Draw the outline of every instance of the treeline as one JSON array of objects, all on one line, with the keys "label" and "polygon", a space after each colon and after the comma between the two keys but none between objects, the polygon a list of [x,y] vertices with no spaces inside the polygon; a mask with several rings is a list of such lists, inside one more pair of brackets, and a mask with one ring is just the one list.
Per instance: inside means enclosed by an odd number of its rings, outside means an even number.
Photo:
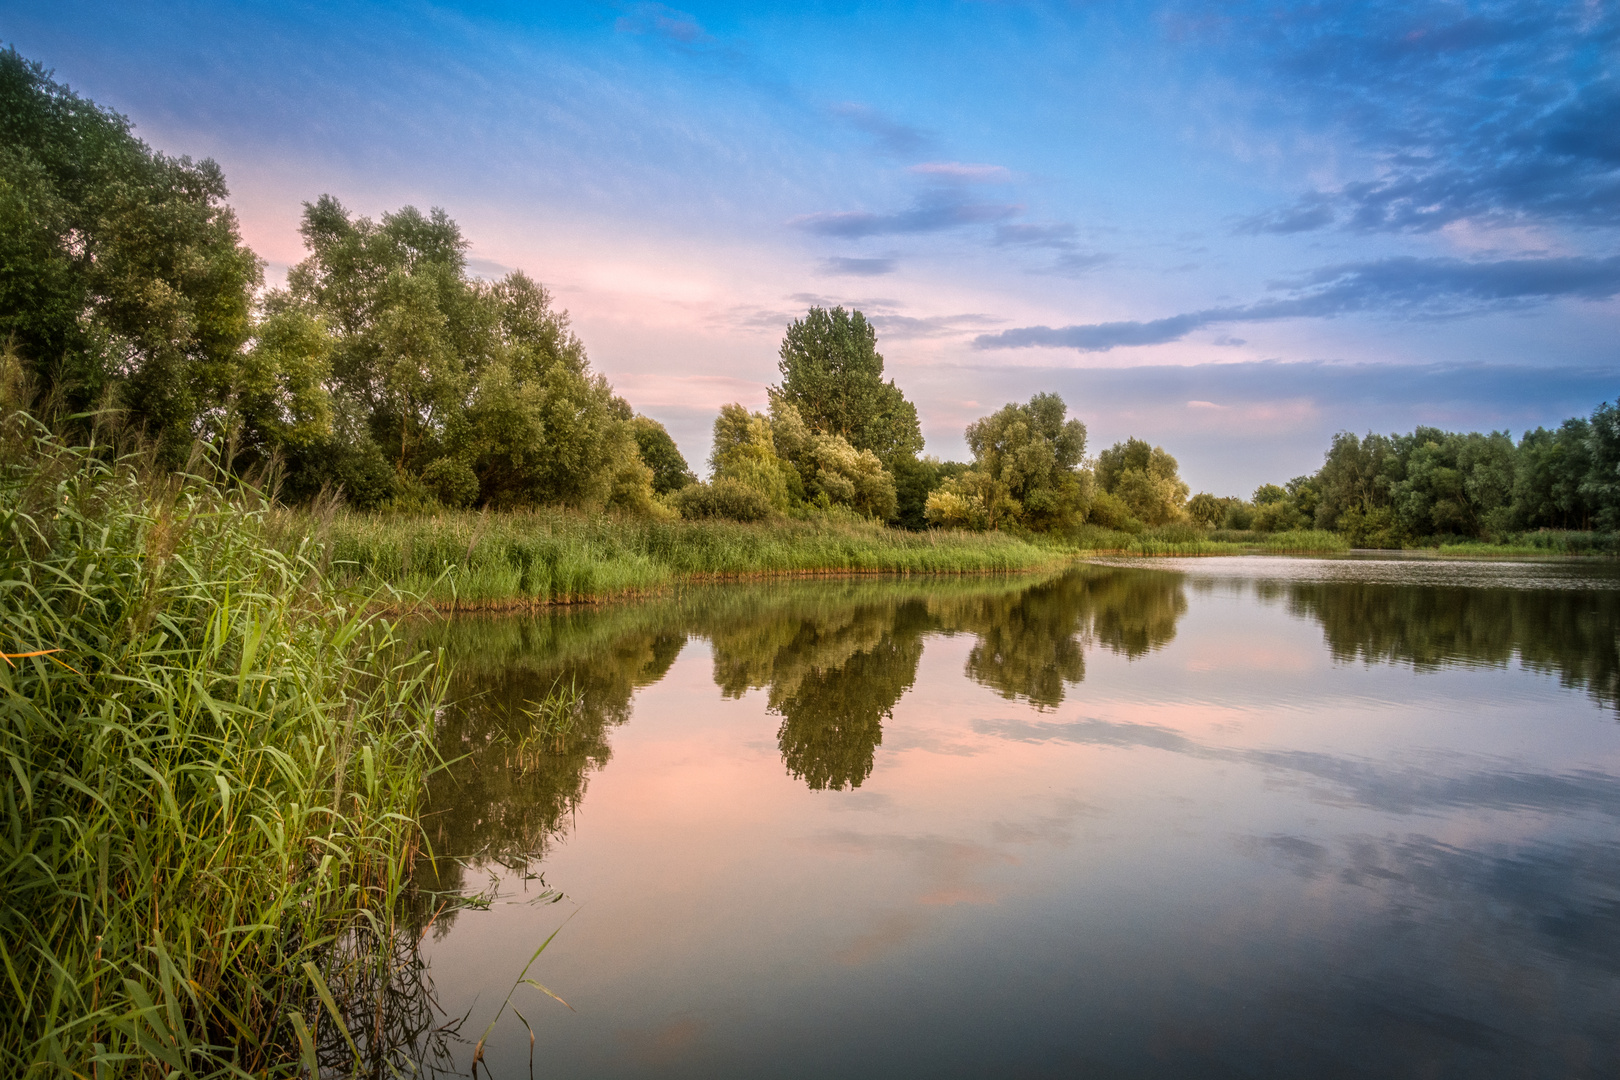
[{"label": "treeline", "polygon": [[12,50],[0,55],[0,335],[56,409],[73,415],[115,409],[175,464],[201,439],[218,446],[232,472],[280,461],[284,495],[296,501],[331,486],[360,508],[548,504],[650,508],[658,476],[644,461],[674,446],[659,426],[635,415],[590,368],[583,346],[543,288],[518,272],[490,284],[467,275],[465,238],[445,213],[406,209],[377,221],[353,216],[329,196],[306,205],[301,230],[309,255],[289,273],[286,288],[263,291],[263,262],[242,243],[219,167],[156,153],[134,136],[126,120],[79,97]]},{"label": "treeline", "polygon": [[0,54],[0,333],[14,362],[58,415],[121,418],[151,441],[164,461],[178,466],[198,440],[211,444],[234,475],[274,466],[282,498],[296,503],[332,489],[358,510],[563,506],[669,517],[751,520],[828,510],[918,528],[933,524],[1049,530],[1084,521],[1095,500],[1082,463],[1084,430],[1051,395],[985,418],[969,433],[977,455],[971,467],[925,459],[916,409],[884,374],[874,329],[858,311],[812,309],[787,329],[767,413],[727,405],[716,422],[710,481],[698,483],[663,426],[634,412],[590,366],[583,344],[543,287],[517,271],[491,283],[468,275],[465,237],[444,211],[401,210],[376,220],[352,214],[329,195],[306,205],[300,230],[308,252],[281,288],[263,289],[263,262],[242,242],[219,167],[158,153],[136,138],[127,120],[80,97],[12,49]]},{"label": "treeline", "polygon": [[1091,543],[1106,533],[1178,527],[1263,532],[1328,529],[1359,545],[1398,546],[1436,537],[1493,538],[1531,529],[1620,529],[1620,415],[1612,407],[1521,438],[1419,429],[1406,436],[1337,435],[1320,471],[1239,498],[1190,493],[1170,453],[1134,437],[1087,457],[1087,431],[1055,393],[1008,405],[968,426],[969,463],[925,457],[916,408],[885,374],[874,328],[859,311],[814,308],[787,328],[765,411],[727,404],[716,418],[709,480],[698,482],[663,425],[634,411],[590,365],[584,346],[543,286],[517,271],[491,283],[468,274],[465,237],[442,209],[356,217],[329,195],[305,206],[301,231],[308,253],[280,288],[264,290],[263,262],[242,242],[219,167],[155,152],[135,136],[127,120],[80,97],[12,49],[0,53],[0,335],[8,360],[55,416],[78,416],[85,427],[115,413],[178,466],[199,440],[211,444],[232,475],[273,470],[282,499],[296,503],[333,490],[357,510],[561,507],[663,518],[758,520],[825,513],[878,520],[910,529],[935,527],[1039,533]]},{"label": "treeline", "polygon": [[1425,426],[1403,435],[1338,433],[1318,473],[1258,488],[1250,501],[1195,495],[1187,509],[1199,524],[1236,529],[1278,530],[1311,527],[1343,533],[1355,546],[1395,547],[1438,538],[1499,539],[1533,530],[1620,530],[1620,408],[1604,402],[1587,418],[1569,418],[1554,430],[1538,427],[1514,442],[1508,432],[1456,433]]}]

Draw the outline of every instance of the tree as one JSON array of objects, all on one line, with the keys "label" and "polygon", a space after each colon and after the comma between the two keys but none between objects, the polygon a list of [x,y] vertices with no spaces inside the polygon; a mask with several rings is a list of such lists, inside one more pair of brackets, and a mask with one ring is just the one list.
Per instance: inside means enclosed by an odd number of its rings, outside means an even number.
[{"label": "tree", "polygon": [[876,350],[876,331],[860,312],[812,307],[804,318],[790,324],[780,349],[781,386],[772,388],[772,394],[795,407],[811,431],[843,437],[854,449],[871,451],[884,463],[918,454],[924,446],[915,408],[892,381],[883,381],[883,358]]},{"label": "tree", "polygon": [[195,436],[218,436],[241,373],[242,346],[250,338],[252,295],[261,283],[262,263],[241,241],[222,172],[214,161],[165,157],[135,137],[128,120],[72,93],[39,65],[8,49],[0,52],[0,337],[14,345],[37,383],[76,411],[94,406],[109,390],[132,424],[147,431],[170,462],[183,457]]},{"label": "tree", "polygon": [[760,493],[775,510],[785,509],[790,503],[789,477],[794,470],[777,455],[770,418],[760,413],[751,413],[738,402],[722,406],[714,424],[710,462],[712,479],[735,481]]},{"label": "tree", "polygon": [[1541,428],[1525,432],[1518,446],[1513,485],[1512,515],[1514,524],[1521,528],[1581,529],[1590,527],[1593,507],[1581,487],[1591,470],[1591,423],[1584,418],[1570,418],[1554,431]]},{"label": "tree", "polygon": [[1598,528],[1611,531],[1620,530],[1620,404],[1613,405],[1606,402],[1599,405],[1591,416],[1587,441],[1588,471],[1580,486],[1580,494],[1591,504]]},{"label": "tree", "polygon": [[678,490],[696,481],[673,439],[662,424],[646,416],[636,415],[631,422],[633,433],[641,459],[653,472],[652,488],[657,494],[662,495]]},{"label": "tree", "polygon": [[1140,439],[1132,438],[1116,444],[1098,455],[1095,473],[1098,486],[1105,492],[1118,498],[1129,508],[1131,514],[1146,525],[1155,526],[1183,519],[1189,486],[1180,479],[1178,461],[1160,447],[1152,446]]},{"label": "tree", "polygon": [[1214,528],[1222,522],[1226,512],[1226,500],[1204,491],[1192,496],[1187,505],[1187,513],[1193,523],[1204,528]]},{"label": "tree", "polygon": [[870,450],[857,450],[842,436],[812,431],[804,422],[795,407],[776,395],[771,402],[771,428],[773,441],[781,462],[790,469],[789,486],[792,496],[822,507],[842,505],[883,521],[894,516],[897,500],[894,478]]},{"label": "tree", "polygon": [[1015,523],[1031,529],[1056,530],[1082,521],[1090,500],[1089,478],[1080,469],[1086,446],[1086,429],[1080,421],[1066,418],[1066,406],[1059,395],[1041,393],[1025,404],[1011,403],[967,426],[966,439],[975,459],[971,469],[947,481],[927,499],[929,521],[955,527],[996,528]]}]

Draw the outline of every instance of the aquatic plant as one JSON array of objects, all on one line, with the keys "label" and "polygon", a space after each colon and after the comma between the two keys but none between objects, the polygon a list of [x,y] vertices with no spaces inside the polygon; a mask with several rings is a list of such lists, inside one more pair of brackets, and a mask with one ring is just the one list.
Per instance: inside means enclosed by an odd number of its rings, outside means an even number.
[{"label": "aquatic plant", "polygon": [[339,1031],[348,1053],[379,1053],[390,1038],[380,1011],[363,1025],[329,987],[387,985],[415,940],[399,914],[421,837],[416,818],[441,680],[436,662],[406,649],[391,627],[330,586],[310,544],[271,544],[264,505],[254,490],[218,487],[202,456],[183,474],[157,472],[142,455],[116,455],[107,445],[69,446],[23,412],[0,418],[0,695],[0,806],[0,979],[8,1003],[0,1022],[0,1064],[7,1075],[291,1075]]}]

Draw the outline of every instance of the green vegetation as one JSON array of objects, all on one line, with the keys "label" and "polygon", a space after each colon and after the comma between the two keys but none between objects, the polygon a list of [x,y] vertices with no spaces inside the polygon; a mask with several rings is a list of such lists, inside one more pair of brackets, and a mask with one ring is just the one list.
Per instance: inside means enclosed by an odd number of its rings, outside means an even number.
[{"label": "green vegetation", "polygon": [[1310,527],[1337,533],[1354,547],[1437,547],[1446,553],[1616,554],[1614,534],[1620,527],[1620,408],[1604,402],[1586,419],[1572,417],[1555,430],[1528,430],[1516,444],[1507,432],[1457,433],[1424,426],[1404,435],[1338,433],[1317,474],[1293,478],[1287,485],[1263,484],[1250,501],[1199,494],[1188,503],[1189,516],[1200,524],[1232,530],[1275,532]]},{"label": "green vegetation", "polygon": [[1022,570],[1053,565],[1065,558],[1067,550],[1006,534],[908,533],[857,517],[816,516],[761,525],[722,520],[664,521],[625,516],[590,517],[558,510],[535,510],[505,514],[443,514],[427,517],[340,512],[320,523],[303,512],[283,512],[277,528],[286,536],[307,535],[312,528],[323,528],[332,571],[339,580],[368,587],[387,586],[435,605],[470,608],[614,598],[654,593],[686,581],[813,573],[976,573]]},{"label": "green vegetation", "polygon": [[408,652],[390,629],[332,591],[307,544],[284,550],[270,542],[265,511],[250,492],[226,494],[211,482],[149,469],[146,461],[65,444],[18,411],[0,421],[0,652],[0,729],[6,826],[0,833],[0,970],[9,1004],[0,1027],[0,1059],[8,1075],[293,1075],[305,1056],[299,1040],[331,1050],[338,1036],[311,983],[330,988],[363,1043],[411,1036],[369,1012],[364,989],[390,984],[415,948],[398,915],[407,895],[439,679],[433,664]]},{"label": "green vegetation", "polygon": [[[229,474],[267,470],[286,503],[310,504],[335,491],[351,510],[422,516],[463,510],[616,513],[630,531],[682,537],[705,549],[681,556],[620,543],[624,567],[562,572],[563,585],[540,584],[531,595],[573,596],[578,577],[612,593],[659,586],[673,573],[928,567],[899,539],[815,540],[857,530],[857,517],[913,531],[1008,532],[1048,549],[1216,552],[1237,541],[1277,550],[1336,550],[1343,544],[1387,547],[1489,542],[1519,550],[1610,551],[1610,543],[1535,539],[1540,530],[1620,530],[1620,410],[1607,404],[1550,432],[1461,434],[1423,427],[1407,435],[1337,435],[1318,473],[1260,487],[1247,499],[1191,493],[1166,449],[1131,437],[1086,458],[1086,428],[1054,393],[1007,405],[967,426],[971,463],[925,458],[916,408],[886,373],[875,330],[860,311],[814,307],[786,327],[766,412],[731,403],[719,410],[708,481],[697,480],[666,430],[614,394],[544,287],[518,272],[489,283],[468,275],[465,237],[444,211],[403,208],[374,220],[353,215],[329,195],[305,205],[301,230],[308,253],[281,289],[262,290],[261,261],[241,243],[218,166],[165,157],[137,140],[126,120],[79,97],[14,51],[0,52],[0,328],[32,378],[67,415],[114,408],[155,443],[161,462],[178,467],[196,440],[212,445]],[[723,521],[780,527],[783,541],[743,541],[714,529]],[[977,564],[1000,567],[1015,546],[987,540]],[[973,564],[960,537],[945,569]],[[500,562],[473,551],[458,561],[490,569]],[[747,548],[765,561],[745,568],[733,554]],[[657,532],[677,518],[706,528]],[[507,560],[529,574],[520,542]],[[430,524],[401,524],[398,531],[443,532]],[[1193,526],[1201,536],[1149,536]],[[598,565],[597,553],[559,559]]]},{"label": "green vegetation", "polygon": [[1066,530],[1085,520],[1091,493],[1090,477],[1081,469],[1086,445],[1087,429],[1078,420],[1066,419],[1066,406],[1056,394],[1038,394],[1026,405],[1008,404],[1003,409],[968,426],[965,437],[974,456],[973,466],[946,480],[927,500],[925,515],[930,522],[943,526],[988,529],[1012,525],[1047,532]]}]

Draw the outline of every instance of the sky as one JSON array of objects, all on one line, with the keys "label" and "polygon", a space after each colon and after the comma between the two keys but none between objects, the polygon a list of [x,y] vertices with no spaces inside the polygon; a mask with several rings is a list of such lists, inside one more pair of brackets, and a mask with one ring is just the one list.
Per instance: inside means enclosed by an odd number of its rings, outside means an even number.
[{"label": "sky", "polygon": [[355,213],[375,217],[406,205],[444,208],[466,233],[472,272],[492,278],[520,268],[553,291],[600,370],[636,409],[665,423],[700,472],[719,405],[764,406],[785,326],[812,305],[856,307],[874,321],[888,373],[918,406],[929,454],[965,458],[964,425],[1008,402],[1055,390],[1089,429],[1091,453],[1131,436],[1174,453],[1193,489],[1231,495],[1314,470],[1335,431],[1549,427],[1620,395],[1620,13],[1612,2],[1456,3],[1326,0],[1316,3],[631,3],[22,3],[0,0],[0,41],[54,70],[59,81],[128,116],[153,148],[222,164],[245,239],[265,260],[272,284],[305,255],[297,231],[303,204],[329,192]]}]

